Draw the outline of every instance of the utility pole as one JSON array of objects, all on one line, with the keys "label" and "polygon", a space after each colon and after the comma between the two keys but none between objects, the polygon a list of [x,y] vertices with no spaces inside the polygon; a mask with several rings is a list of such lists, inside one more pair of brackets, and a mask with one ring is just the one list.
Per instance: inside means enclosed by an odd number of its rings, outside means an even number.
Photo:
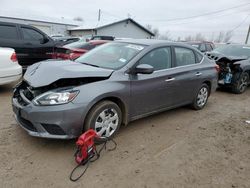
[{"label": "utility pole", "polygon": [[249,24],[248,32],[246,38],[245,44],[249,43],[248,42],[250,31],[250,26]]},{"label": "utility pole", "polygon": [[98,14],[98,23],[100,21],[101,17],[101,9],[99,9]]}]

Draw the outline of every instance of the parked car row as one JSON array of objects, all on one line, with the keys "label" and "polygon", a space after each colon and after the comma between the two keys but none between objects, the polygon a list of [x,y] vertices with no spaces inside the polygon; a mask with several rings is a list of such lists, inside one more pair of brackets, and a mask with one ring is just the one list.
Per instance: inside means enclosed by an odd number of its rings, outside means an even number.
[{"label": "parked car row", "polygon": [[[101,42],[100,40],[94,42],[90,41],[87,44],[85,41],[81,41],[79,37],[66,37],[58,36],[54,35],[54,40],[40,30],[32,26],[22,24],[14,23],[0,22],[0,43],[1,47],[5,47],[12,48],[15,50],[19,63],[23,68],[24,72],[30,64],[31,65],[38,62],[49,59],[54,59],[58,58],[67,59],[72,55],[72,58],[76,58],[87,51],[105,42]],[[75,43],[70,46],[64,46],[68,51],[61,47],[69,43],[76,42],[74,41],[79,41],[79,43]],[[98,38],[105,38],[105,36],[97,36],[92,39],[95,40]],[[112,37],[106,36],[106,39],[109,40],[113,39]]]},{"label": "parked car row", "polygon": [[[59,47],[50,37],[33,27],[19,24],[0,23],[0,38],[1,46],[14,48],[0,48],[0,66],[5,67],[1,69],[2,83],[8,83],[4,79],[8,78],[19,79],[22,74],[22,68],[18,65],[17,60],[27,70],[22,81],[15,87],[12,102],[14,114],[17,121],[30,135],[39,137],[68,139],[77,137],[86,130],[92,128],[102,137],[112,137],[118,130],[121,124],[127,124],[131,121],[159,112],[185,105],[191,105],[196,111],[204,108],[211,93],[215,91],[218,85],[222,87],[230,87],[234,93],[243,93],[249,84],[250,64],[249,56],[250,47],[245,45],[225,45],[215,49],[213,43],[205,42],[171,43],[164,41],[150,39],[146,40],[125,39],[112,41],[102,40],[94,40],[86,42],[80,40],[76,42]],[[3,71],[9,73],[4,75]]]},{"label": "parked car row", "polygon": [[15,50],[19,64],[23,67],[24,71],[28,66],[40,61],[53,58],[53,54],[56,43],[49,37],[46,34],[34,27],[27,25],[12,23],[0,22],[0,43],[1,47],[5,47],[12,48]]}]

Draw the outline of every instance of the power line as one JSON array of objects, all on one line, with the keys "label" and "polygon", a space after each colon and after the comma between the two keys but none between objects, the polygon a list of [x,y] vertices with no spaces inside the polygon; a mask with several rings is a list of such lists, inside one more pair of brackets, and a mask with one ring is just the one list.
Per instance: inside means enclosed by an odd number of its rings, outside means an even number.
[{"label": "power line", "polygon": [[232,32],[239,28],[241,25],[245,23],[250,15],[249,13],[240,24],[235,27],[231,30]]},{"label": "power line", "polygon": [[197,18],[206,16],[216,14],[230,10],[239,8],[245,6],[250,5],[250,3],[247,3],[243,4],[236,6],[223,9],[222,9],[215,11],[210,12],[202,14],[190,16],[188,17],[175,18],[171,19],[163,19],[147,20],[143,20],[146,21],[160,21],[169,22],[176,21],[185,20]]},{"label": "power line", "polygon": [[[205,21],[203,19],[201,20],[196,20],[190,21],[179,23],[177,22],[173,23],[169,23],[167,24],[173,26],[178,25],[183,25],[192,23],[196,22]],[[222,17],[231,15],[236,14],[243,13],[241,12],[232,12],[234,13],[229,13],[221,15],[218,15],[215,17],[206,18],[206,21],[216,19]],[[248,9],[249,11],[249,8]]]}]

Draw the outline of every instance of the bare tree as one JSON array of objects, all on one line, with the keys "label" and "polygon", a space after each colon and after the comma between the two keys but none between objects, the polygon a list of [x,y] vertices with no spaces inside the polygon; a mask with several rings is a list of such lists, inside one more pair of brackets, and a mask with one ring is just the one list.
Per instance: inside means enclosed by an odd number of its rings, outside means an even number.
[{"label": "bare tree", "polygon": [[199,41],[203,41],[207,39],[200,33],[197,33],[194,38],[194,40]]},{"label": "bare tree", "polygon": [[145,25],[145,28],[152,32],[155,36],[155,38],[158,38],[160,34],[159,31],[159,29],[157,28],[153,28],[153,26],[149,24]]},{"label": "bare tree", "polygon": [[233,35],[233,31],[227,31],[225,34],[223,41],[225,43],[231,42],[230,41]]},{"label": "bare tree", "polygon": [[215,42],[219,43],[223,41],[225,33],[222,31],[220,31],[220,32],[216,39],[215,38]]},{"label": "bare tree", "polygon": [[75,21],[83,22],[84,20],[82,17],[78,16],[72,19]]},{"label": "bare tree", "polygon": [[212,32],[212,35],[211,35],[209,40],[213,42],[214,40],[214,36],[215,38],[214,32]]},{"label": "bare tree", "polygon": [[159,29],[158,28],[154,28],[152,32],[154,33],[156,39],[157,38],[159,37]]},{"label": "bare tree", "polygon": [[159,39],[171,41],[174,39],[172,39],[169,31],[167,31],[163,34],[160,34],[159,37]]},{"label": "bare tree", "polygon": [[192,41],[193,39],[191,35],[189,35],[185,37],[185,41]]},{"label": "bare tree", "polygon": [[148,24],[144,27],[147,29],[151,31],[152,31],[152,25]]}]

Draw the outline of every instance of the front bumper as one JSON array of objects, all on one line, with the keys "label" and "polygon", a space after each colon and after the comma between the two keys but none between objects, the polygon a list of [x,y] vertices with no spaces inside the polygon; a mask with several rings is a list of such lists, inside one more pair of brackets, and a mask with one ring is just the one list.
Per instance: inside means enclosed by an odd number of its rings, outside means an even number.
[{"label": "front bumper", "polygon": [[12,102],[12,106],[14,113],[15,118],[19,125],[28,132],[29,135],[37,137],[49,138],[58,139],[70,139],[78,137],[82,133],[84,121],[86,113],[85,111],[86,107],[84,104],[75,104],[71,102],[67,104],[62,105],[50,106],[36,106],[32,103],[25,106],[19,104],[17,99],[13,97]]}]

